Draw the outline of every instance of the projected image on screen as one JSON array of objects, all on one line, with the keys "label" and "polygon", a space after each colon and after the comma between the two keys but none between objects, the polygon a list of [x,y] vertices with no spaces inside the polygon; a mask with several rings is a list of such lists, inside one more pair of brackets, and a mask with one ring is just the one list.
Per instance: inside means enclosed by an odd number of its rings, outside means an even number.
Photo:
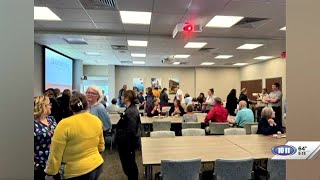
[{"label": "projected image on screen", "polygon": [[72,69],[73,63],[72,59],[66,57],[51,50],[46,48],[45,51],[45,89],[52,88],[58,88],[61,90],[68,89],[72,90]]}]

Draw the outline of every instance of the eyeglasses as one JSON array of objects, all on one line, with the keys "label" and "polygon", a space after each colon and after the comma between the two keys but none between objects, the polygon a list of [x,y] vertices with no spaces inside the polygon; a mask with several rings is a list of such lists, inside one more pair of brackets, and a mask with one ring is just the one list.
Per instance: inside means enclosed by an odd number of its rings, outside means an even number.
[{"label": "eyeglasses", "polygon": [[97,95],[97,93],[91,92],[86,92],[87,95]]}]

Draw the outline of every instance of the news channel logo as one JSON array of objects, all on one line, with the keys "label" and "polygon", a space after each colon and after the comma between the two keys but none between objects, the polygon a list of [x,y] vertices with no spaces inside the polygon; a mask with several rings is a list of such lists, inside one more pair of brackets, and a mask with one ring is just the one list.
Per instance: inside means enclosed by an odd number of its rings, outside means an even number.
[{"label": "news channel logo", "polygon": [[317,158],[320,154],[320,142],[316,141],[318,142],[302,141],[303,142],[297,141],[291,141],[293,142],[288,142],[284,145],[282,145],[274,146],[271,150],[274,155],[276,155],[271,159],[317,159]]}]

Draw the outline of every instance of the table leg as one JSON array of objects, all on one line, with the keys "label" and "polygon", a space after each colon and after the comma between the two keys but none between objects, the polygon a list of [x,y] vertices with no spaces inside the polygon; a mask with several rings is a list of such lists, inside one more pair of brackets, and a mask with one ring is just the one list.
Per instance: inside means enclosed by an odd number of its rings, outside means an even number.
[{"label": "table leg", "polygon": [[152,166],[150,165],[145,165],[145,179],[148,180],[152,180]]}]

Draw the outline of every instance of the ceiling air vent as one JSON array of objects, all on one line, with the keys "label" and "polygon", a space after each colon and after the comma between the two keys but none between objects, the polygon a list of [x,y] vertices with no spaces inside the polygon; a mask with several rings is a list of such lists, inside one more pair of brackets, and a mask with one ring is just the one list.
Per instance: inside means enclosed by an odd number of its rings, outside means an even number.
[{"label": "ceiling air vent", "polygon": [[117,5],[116,0],[80,0],[80,2],[85,9],[94,10],[117,10]]},{"label": "ceiling air vent", "polygon": [[82,38],[64,38],[64,40],[70,44],[83,44],[87,45],[88,43]]},{"label": "ceiling air vent", "polygon": [[217,50],[217,48],[202,48],[198,50],[201,52],[213,52]]},{"label": "ceiling air vent", "polygon": [[128,46],[122,45],[111,45],[111,47],[114,51],[115,50],[121,51],[128,50]]},{"label": "ceiling air vent", "polygon": [[266,18],[258,18],[250,17],[246,17],[244,18],[234,25],[233,27],[238,28],[256,28],[270,21],[270,19]]}]

